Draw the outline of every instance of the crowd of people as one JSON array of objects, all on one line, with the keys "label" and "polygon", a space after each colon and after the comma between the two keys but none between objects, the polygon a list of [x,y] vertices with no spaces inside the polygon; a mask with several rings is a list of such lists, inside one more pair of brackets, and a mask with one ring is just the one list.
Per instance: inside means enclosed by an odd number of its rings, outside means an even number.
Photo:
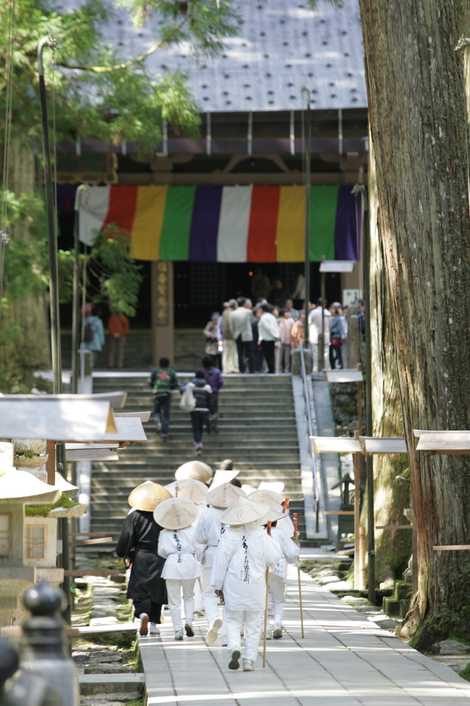
[{"label": "crowd of people", "polygon": [[164,605],[168,606],[177,642],[194,637],[195,631],[193,623],[195,611],[205,616],[207,623],[206,641],[210,647],[219,640],[229,649],[228,669],[250,671],[255,669],[264,618],[268,628],[263,638],[282,639],[284,600],[287,564],[297,562],[299,550],[282,483],[262,483],[260,487],[242,486],[232,462],[227,459],[215,474],[207,464],[196,461],[183,464],[175,473],[175,481],[166,486],[147,481],[136,487],[129,496],[130,511],[125,521],[116,549],[117,555],[125,560],[131,569],[128,585],[128,597],[133,600],[135,616],[139,621],[139,632],[142,637],[158,635]]},{"label": "crowd of people", "polygon": [[[303,307],[296,309],[292,298],[280,298],[275,289],[271,296],[283,302],[281,306],[265,299],[258,300],[254,305],[251,299],[243,297],[225,302],[222,315],[214,311],[204,330],[206,355],[226,374],[245,373],[290,373],[292,352],[305,344],[305,311]],[[336,301],[327,308],[319,299],[316,304],[309,304],[309,342],[313,350],[315,365],[318,361],[318,347],[323,325],[325,352],[325,367],[343,368],[345,361],[343,351],[347,348],[348,330],[347,307]],[[363,302],[358,302],[359,327],[363,324],[364,312]],[[277,289],[285,293],[279,280]]]}]

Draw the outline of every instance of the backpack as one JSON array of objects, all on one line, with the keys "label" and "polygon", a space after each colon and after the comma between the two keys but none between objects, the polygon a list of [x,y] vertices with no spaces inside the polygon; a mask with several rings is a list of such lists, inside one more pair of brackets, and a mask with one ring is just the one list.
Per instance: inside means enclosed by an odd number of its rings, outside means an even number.
[{"label": "backpack", "polygon": [[180,409],[186,412],[191,412],[195,409],[196,405],[196,400],[193,393],[192,387],[187,385],[182,395],[180,402]]},{"label": "backpack", "polygon": [[175,372],[170,368],[157,368],[152,375],[152,382],[153,390],[157,396],[169,394],[176,386]]},{"label": "backpack", "polygon": [[89,321],[88,320],[85,324],[84,329],[84,338],[83,336],[84,343],[89,343],[93,341],[94,335],[94,331],[93,324]]}]

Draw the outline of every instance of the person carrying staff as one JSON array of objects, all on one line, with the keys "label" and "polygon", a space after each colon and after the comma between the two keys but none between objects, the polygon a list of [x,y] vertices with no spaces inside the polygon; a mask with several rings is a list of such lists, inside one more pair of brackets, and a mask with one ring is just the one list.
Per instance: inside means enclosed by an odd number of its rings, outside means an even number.
[{"label": "person carrying staff", "polygon": [[213,563],[213,558],[222,536],[226,532],[226,527],[221,521],[221,517],[225,509],[238,501],[244,494],[241,489],[231,484],[231,481],[240,471],[218,471],[210,488],[207,499],[208,506],[203,510],[196,526],[195,538],[197,543],[203,547],[202,566],[203,601],[208,624],[207,643],[212,646],[216,641],[223,622],[220,616],[217,598],[211,586],[211,575]]},{"label": "person carrying staff", "polygon": [[260,526],[268,511],[267,506],[259,505],[246,498],[241,498],[238,503],[229,508],[222,516],[222,522],[230,527],[230,531],[225,533],[215,553],[210,585],[225,604],[224,613],[230,659],[228,666],[230,670],[239,670],[242,653],[240,633],[244,633],[243,659],[242,666],[244,671],[254,671],[262,627],[266,590],[266,569],[274,566],[281,557],[278,547]]}]

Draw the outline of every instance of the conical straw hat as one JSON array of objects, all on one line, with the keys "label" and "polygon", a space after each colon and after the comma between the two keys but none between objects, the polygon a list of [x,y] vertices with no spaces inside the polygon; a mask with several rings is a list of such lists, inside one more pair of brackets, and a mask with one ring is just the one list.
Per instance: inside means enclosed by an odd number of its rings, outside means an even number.
[{"label": "conical straw hat", "polygon": [[190,461],[182,465],[175,471],[175,480],[183,480],[189,478],[205,483],[209,483],[209,482],[213,476],[213,472],[210,466],[200,461]]},{"label": "conical straw hat", "polygon": [[171,498],[160,503],[154,512],[154,519],[157,524],[166,529],[173,530],[179,530],[190,526],[194,523],[198,516],[198,509],[196,505],[189,500],[177,497],[178,498]]},{"label": "conical straw hat", "polygon": [[232,469],[234,470],[216,470],[215,474],[209,488],[211,491],[220,486],[230,482],[240,474],[240,470]]},{"label": "conical straw hat", "polygon": [[258,486],[258,490],[270,490],[282,494],[285,486],[284,482],[278,481],[261,481]]},{"label": "conical straw hat", "polygon": [[163,501],[171,497],[169,491],[159,484],[149,481],[145,481],[137,486],[129,495],[128,502],[131,508],[142,511],[153,512],[157,506]]},{"label": "conical straw hat", "polygon": [[0,470],[0,502],[5,501],[13,501],[26,504],[43,503],[54,503],[61,497],[61,490],[56,486],[45,483],[30,472],[17,470],[16,468],[10,467],[2,474]]},{"label": "conical straw hat", "polygon": [[268,512],[268,508],[266,506],[255,503],[247,498],[240,498],[238,502],[223,513],[221,520],[224,524],[232,525],[234,526],[248,524],[263,520]]},{"label": "conical straw hat", "polygon": [[165,486],[165,488],[170,492],[172,496],[189,500],[198,505],[202,505],[206,504],[208,489],[205,484],[197,480],[189,478],[175,481]]},{"label": "conical straw hat", "polygon": [[207,503],[213,507],[225,509],[237,503],[240,498],[244,498],[246,497],[242,489],[228,483],[227,483],[209,491],[207,498]]},{"label": "conical straw hat", "polygon": [[268,506],[263,506],[268,508],[266,513],[264,517],[262,518],[261,523],[263,525],[269,522],[274,522],[282,519],[285,515],[285,514],[281,505],[277,506]]},{"label": "conical straw hat", "polygon": [[264,490],[257,490],[250,495],[250,500],[257,503],[266,505],[270,508],[278,509],[281,505],[283,500],[283,496],[279,493],[275,492],[272,490],[262,489]]}]

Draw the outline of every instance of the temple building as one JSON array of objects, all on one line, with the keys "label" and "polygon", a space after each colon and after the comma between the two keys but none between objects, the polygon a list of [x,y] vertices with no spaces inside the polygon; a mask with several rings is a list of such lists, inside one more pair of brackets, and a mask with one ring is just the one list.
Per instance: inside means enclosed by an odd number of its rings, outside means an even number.
[{"label": "temple building", "polygon": [[[220,311],[223,301],[238,294],[253,296],[253,281],[260,272],[292,294],[304,266],[305,200],[310,198],[309,251],[312,301],[320,295],[319,265],[322,260],[350,260],[356,262],[352,274],[328,275],[326,293],[329,301],[360,296],[362,288],[362,241],[363,217],[360,190],[352,188],[367,181],[367,103],[358,0],[345,0],[341,7],[319,0],[313,10],[307,0],[239,0],[235,5],[240,14],[240,34],[225,40],[223,51],[214,57],[193,56],[185,45],[159,50],[147,58],[147,67],[155,77],[176,70],[184,72],[201,114],[200,135],[187,138],[171,125],[164,124],[162,142],[145,158],[136,143],[114,145],[84,140],[61,146],[59,162],[61,238],[69,245],[73,221],[74,190],[79,183],[90,185],[80,196],[80,238],[84,247],[91,245],[99,229],[113,223],[130,236],[132,256],[142,263],[144,278],[137,315],[132,323],[133,367],[146,366],[166,353],[184,370],[186,350],[202,343],[201,330],[212,311]],[[136,29],[123,9],[117,9],[103,34],[126,58],[145,52],[155,39],[151,21]],[[303,127],[308,119],[311,124],[311,183],[309,194],[304,185],[304,156]]]}]

